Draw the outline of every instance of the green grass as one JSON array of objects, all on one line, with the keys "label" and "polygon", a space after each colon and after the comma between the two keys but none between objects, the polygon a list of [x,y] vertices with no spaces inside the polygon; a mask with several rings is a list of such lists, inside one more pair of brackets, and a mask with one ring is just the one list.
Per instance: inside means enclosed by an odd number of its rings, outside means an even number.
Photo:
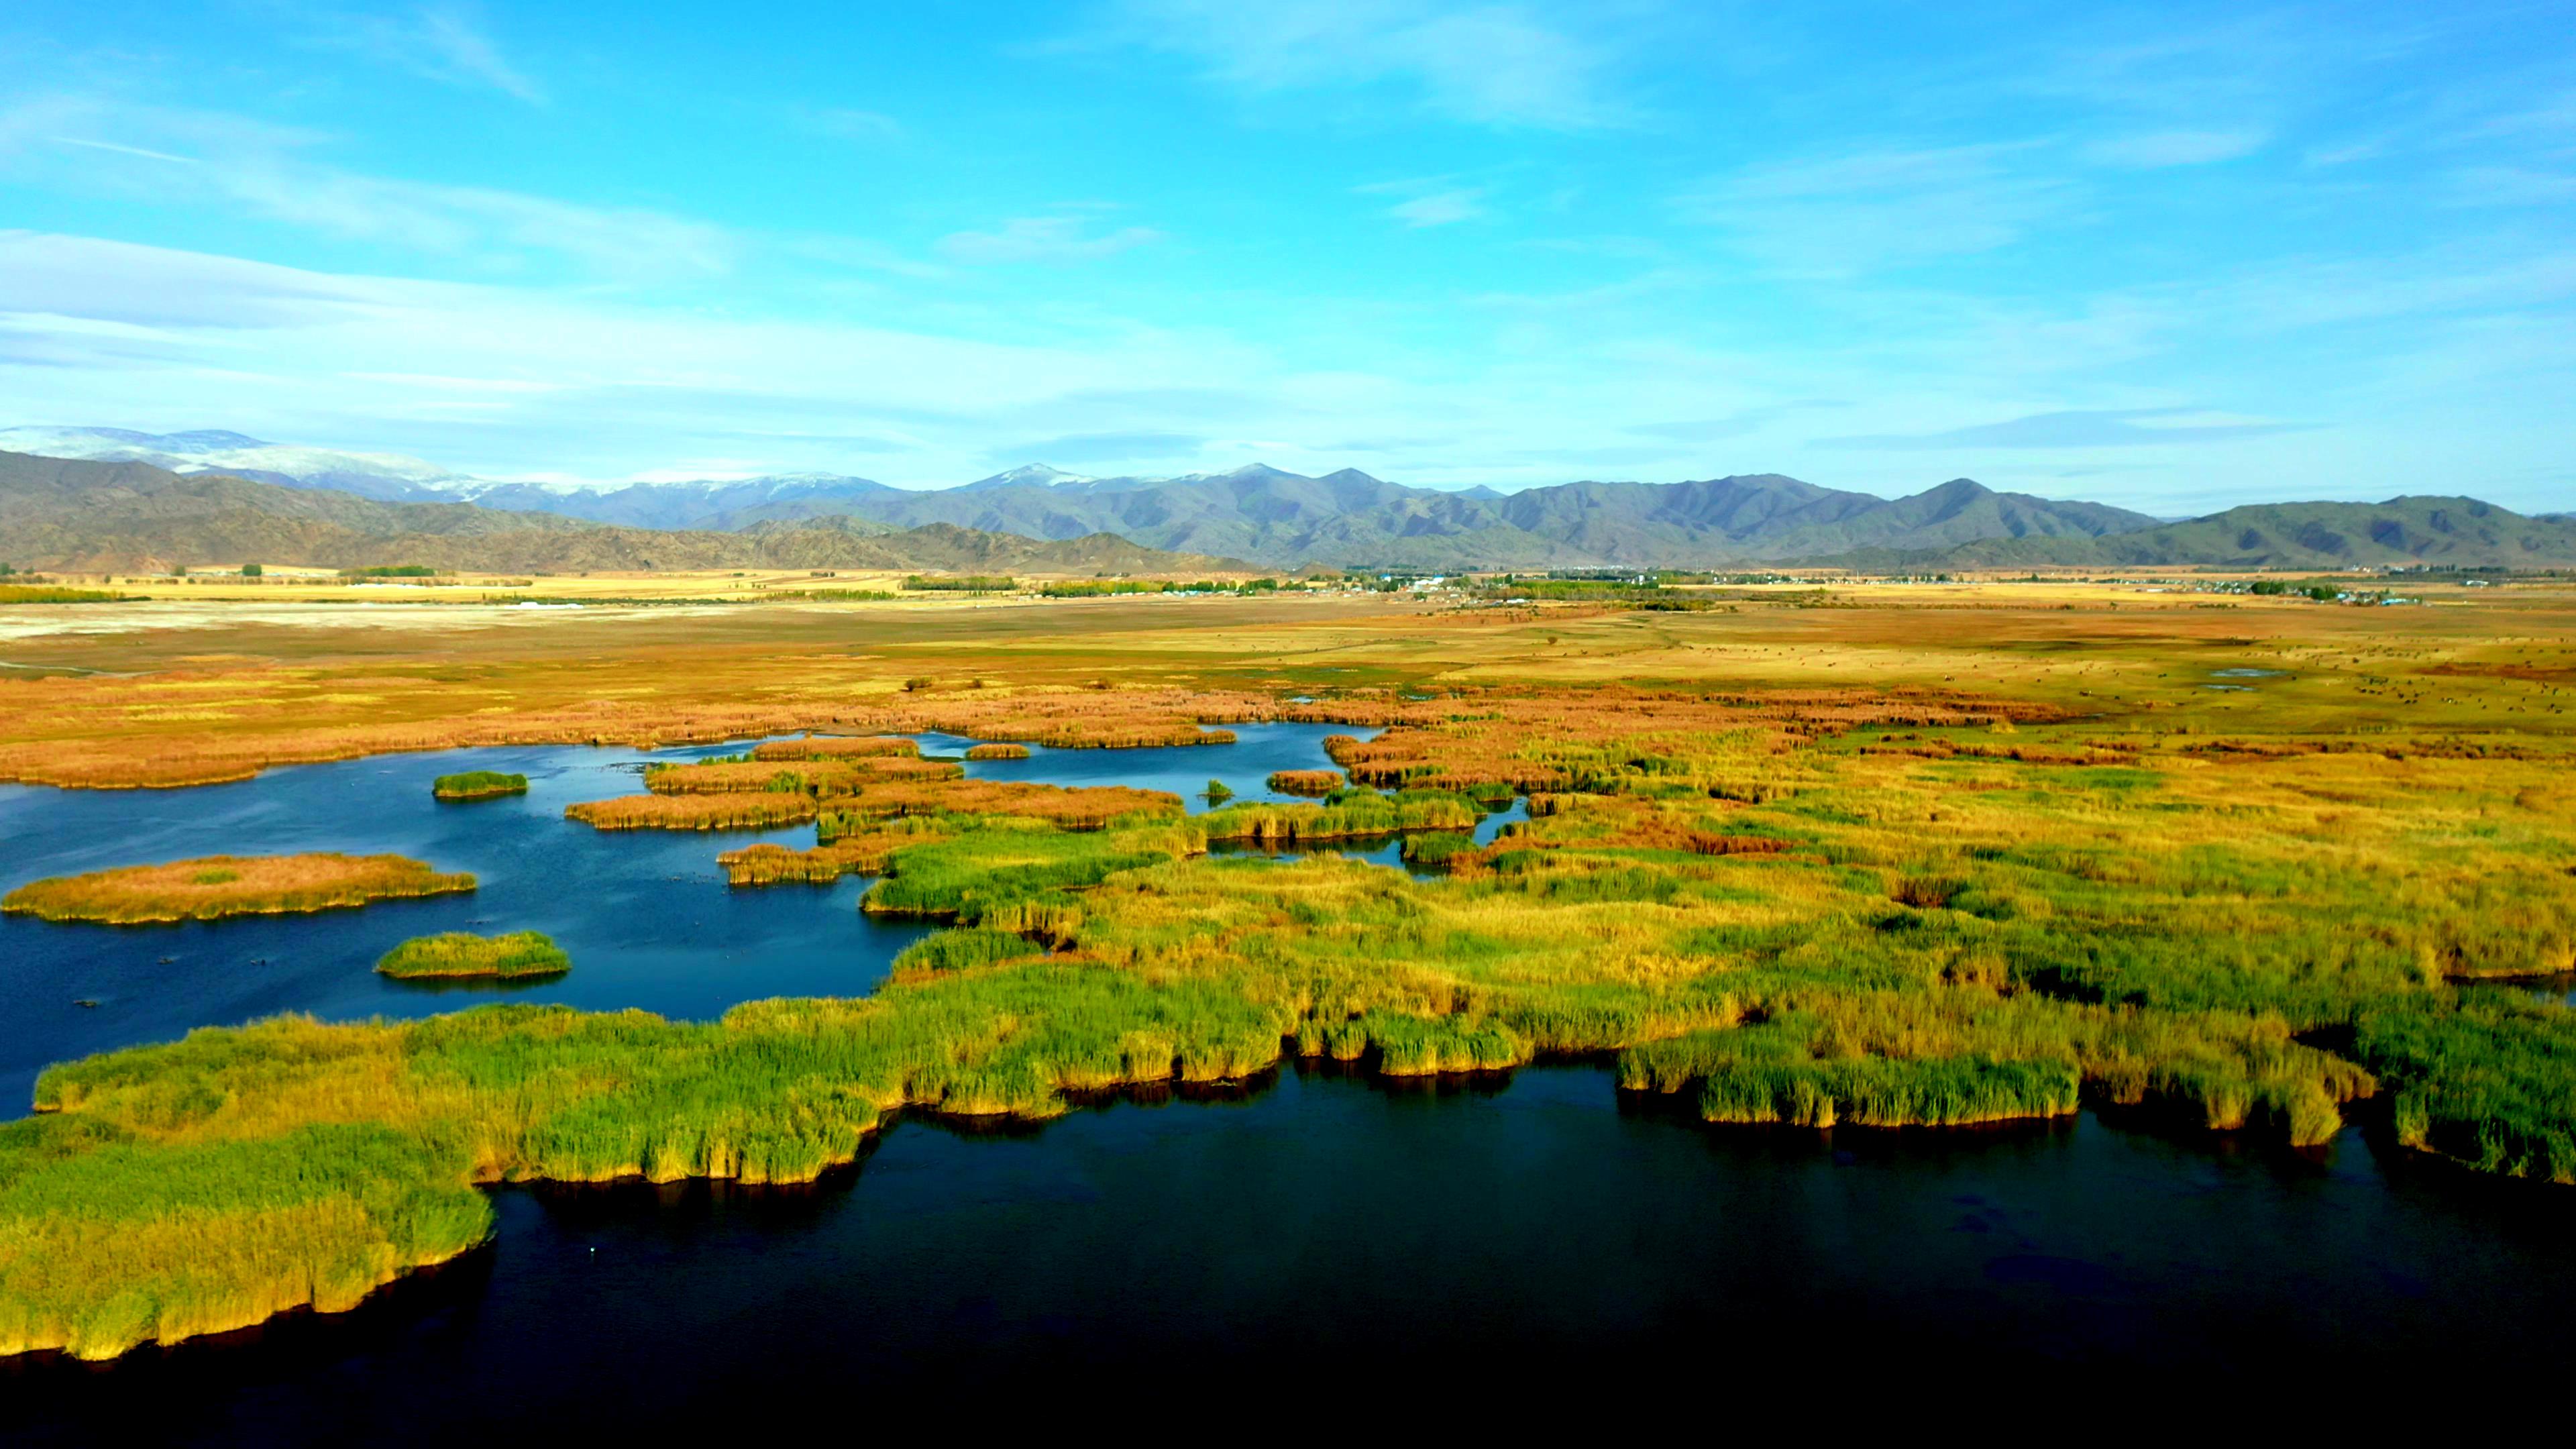
[{"label": "green grass", "polygon": [[473,800],[527,792],[528,784],[525,775],[482,770],[439,776],[433,781],[433,795],[443,800]]},{"label": "green grass", "polygon": [[1214,809],[1197,818],[1211,840],[1249,840],[1280,843],[1372,836],[1419,830],[1470,829],[1484,813],[1462,797],[1445,793],[1402,791],[1389,795],[1363,786],[1334,791],[1318,804],[1241,803]]},{"label": "green grass", "polygon": [[406,940],[380,959],[375,968],[379,973],[398,978],[489,978],[504,979],[557,975],[571,970],[570,958],[548,937],[532,930],[487,937],[470,933],[446,933]]},{"label": "green grass", "polygon": [[2576,1031],[2566,1007],[2512,999],[2500,993],[2466,993],[2431,1003],[2394,1004],[2362,1014],[2355,1039],[2359,1055],[2397,1087],[2392,1113],[2401,1142],[2446,1156],[2480,1171],[2566,1183],[2576,1182],[2576,1054]]}]

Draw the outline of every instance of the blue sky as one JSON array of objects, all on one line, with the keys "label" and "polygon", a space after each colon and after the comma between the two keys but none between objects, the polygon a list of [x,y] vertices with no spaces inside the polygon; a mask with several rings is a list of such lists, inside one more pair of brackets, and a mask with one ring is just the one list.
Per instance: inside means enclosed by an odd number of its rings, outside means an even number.
[{"label": "blue sky", "polygon": [[235,429],[280,441],[417,454],[484,476],[612,480],[816,470],[943,486],[1031,460],[1089,473],[1349,467],[1432,487],[1776,472],[1893,495],[1953,478],[2183,514],[2259,499],[2466,491],[2529,510],[2576,506],[2576,31],[2565,4],[2075,5],[1197,3],[760,6],[16,0],[0,17],[0,423]]}]

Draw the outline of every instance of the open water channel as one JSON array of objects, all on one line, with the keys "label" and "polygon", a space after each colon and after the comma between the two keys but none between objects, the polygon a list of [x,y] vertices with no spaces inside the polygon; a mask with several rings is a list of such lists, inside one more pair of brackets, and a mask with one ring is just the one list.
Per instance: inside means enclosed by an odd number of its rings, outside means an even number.
[{"label": "open water channel", "polygon": [[[2471,1178],[2401,1151],[2365,1124],[2314,1156],[2095,1115],[2044,1127],[1944,1132],[1719,1130],[1621,1098],[1601,1065],[1560,1065],[1467,1084],[1403,1085],[1294,1066],[1232,1094],[1123,1102],[1031,1130],[976,1134],[917,1119],[896,1124],[860,1164],[803,1189],[625,1185],[501,1189],[494,1245],[337,1316],[294,1315],[253,1331],[104,1365],[0,1360],[0,1431],[94,1443],[124,1431],[193,1442],[450,1441],[483,1428],[652,1431],[705,1415],[747,1430],[909,1397],[933,1412],[1063,1409],[1144,1430],[1150,1405],[1227,1394],[1254,1426],[1331,1428],[1347,1395],[1490,1400],[1609,1373],[1653,1396],[1689,1387],[1757,1398],[1851,1383],[1974,1386],[1995,1374],[2290,1392],[2470,1369],[2488,1384],[2563,1371],[2576,1292],[2576,1192]],[[168,793],[0,789],[0,892],[40,876],[215,853],[390,850],[481,877],[476,893],[311,915],[129,929],[0,918],[0,1108],[19,1115],[44,1063],[287,1010],[340,1018],[451,1011],[496,993],[421,990],[375,976],[374,959],[402,938],[444,929],[543,929],[569,950],[572,973],[508,997],[703,1017],[766,995],[865,993],[926,926],[873,920],[855,908],[866,882],[729,889],[713,857],[752,838],[804,844],[812,831],[603,833],[562,820],[563,805],[634,789],[644,754],[551,747],[394,756],[276,770],[244,783]],[[1254,799],[1272,769],[1317,767],[1326,726],[1245,726],[1233,747],[1055,752],[969,766],[975,775],[1200,792],[1211,777]],[[527,796],[455,806],[430,799],[432,776],[475,767],[527,773]],[[735,752],[731,745],[657,752],[655,760]]]}]

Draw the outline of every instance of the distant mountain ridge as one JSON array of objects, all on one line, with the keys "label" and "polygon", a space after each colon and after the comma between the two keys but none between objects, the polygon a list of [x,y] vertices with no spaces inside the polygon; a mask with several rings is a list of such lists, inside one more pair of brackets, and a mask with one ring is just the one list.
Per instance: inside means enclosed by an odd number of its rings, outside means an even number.
[{"label": "distant mountain ridge", "polygon": [[1479,568],[1693,567],[1803,563],[1891,569],[2191,564],[2323,568],[2417,561],[2493,566],[2567,563],[2564,514],[2527,518],[2473,499],[2400,498],[2383,503],[2260,504],[2181,522],[2111,506],[1997,491],[1962,477],[1896,500],[1765,473],[1669,483],[1585,481],[1512,492],[1410,488],[1350,468],[1312,478],[1256,463],[1219,474],[1089,477],[1031,463],[945,490],[902,489],[847,474],[786,474],[748,479],[642,483],[607,489],[469,478],[416,458],[287,447],[220,430],[158,435],[106,429],[0,428],[0,449],[34,438],[56,454],[149,462],[187,474],[223,470],[290,487],[335,489],[392,504],[458,504],[637,529],[772,537],[777,529],[839,519],[896,531],[933,526],[1064,542],[1111,534],[1145,549],[1247,560],[1278,569],[1307,564],[1448,572]]},{"label": "distant mountain ridge", "polygon": [[2565,515],[2526,516],[2473,498],[2454,496],[2402,496],[2377,503],[2313,502],[2247,505],[2191,520],[2095,538],[1989,538],[1938,550],[1871,549],[1813,561],[1878,570],[1968,569],[2025,566],[2216,566],[2242,568],[2333,569],[2419,563],[2468,567],[2564,567],[2576,565],[2576,521]]},{"label": "distant mountain ridge", "polygon": [[1240,572],[1241,561],[1152,550],[1113,535],[1047,541],[940,525],[905,530],[854,518],[762,523],[739,532],[647,530],[535,512],[509,512],[467,503],[391,503],[333,490],[288,487],[222,474],[179,475],[147,463],[56,459],[0,451],[0,560],[19,568],[113,571],[263,562],[340,568],[408,564],[507,572],[625,571],[748,567],[1094,574]]},{"label": "distant mountain ridge", "polygon": [[110,429],[0,429],[0,449],[38,441],[49,455],[148,462],[179,472],[224,471],[291,486],[334,488],[387,502],[463,501],[506,510],[548,513],[637,528],[742,531],[757,525],[845,516],[905,528],[937,524],[1058,541],[1111,532],[1151,548],[1241,558],[1280,568],[1312,563],[1452,571],[1472,567],[1621,567],[1763,561],[1865,546],[1936,549],[1979,538],[2116,532],[2157,522],[2130,510],[1995,492],[1964,479],[1897,501],[1766,474],[1678,483],[1582,482],[1508,493],[1410,488],[1350,468],[1314,478],[1256,463],[1215,475],[1087,477],[1032,463],[946,490],[898,489],[864,478],[822,473],[580,489],[468,478],[419,459],[282,447],[228,432],[152,435]]}]

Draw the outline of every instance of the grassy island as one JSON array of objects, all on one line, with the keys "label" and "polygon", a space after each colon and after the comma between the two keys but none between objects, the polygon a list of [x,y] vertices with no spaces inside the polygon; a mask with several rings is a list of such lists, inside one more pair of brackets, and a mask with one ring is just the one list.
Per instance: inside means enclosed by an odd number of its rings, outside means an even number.
[{"label": "grassy island", "polygon": [[434,797],[441,800],[468,801],[525,793],[529,787],[526,777],[521,774],[490,771],[474,771],[437,777],[433,784]]},{"label": "grassy island", "polygon": [[1386,835],[1421,830],[1470,829],[1484,813],[1462,796],[1439,791],[1399,791],[1391,795],[1363,786],[1331,791],[1320,803],[1273,804],[1244,802],[1210,810],[1199,819],[1211,840],[1242,840],[1282,844]]},{"label": "grassy island", "polygon": [[1271,773],[1267,778],[1267,787],[1275,793],[1315,797],[1327,796],[1344,787],[1346,781],[1338,770],[1284,770]]},{"label": "grassy island", "polygon": [[[1725,610],[1640,613],[1594,602],[1284,625],[1254,641],[1181,633],[1101,644],[998,633],[850,651],[839,632],[761,653],[724,632],[674,666],[598,662],[578,683],[676,691],[658,724],[585,697],[515,727],[590,740],[615,720],[668,741],[817,730],[584,812],[687,827],[813,821],[816,846],[725,851],[727,875],[746,884],[873,873],[866,908],[941,922],[866,999],[748,1001],[714,1022],[507,1004],[403,1023],[275,1019],[62,1063],[43,1074],[32,1119],[0,1124],[0,1353],[52,1347],[90,1358],[249,1323],[296,1304],[345,1308],[379,1282],[482,1242],[493,1219],[479,1184],[630,1177],[806,1181],[847,1160],[896,1109],[1046,1119],[1121,1085],[1246,1080],[1293,1054],[1400,1076],[1501,1070],[1562,1053],[1613,1061],[1620,1087],[1716,1123],[1859,1129],[2057,1118],[2086,1103],[2141,1108],[2172,1131],[2235,1134],[2274,1152],[2323,1145],[2366,1110],[2426,1157],[2535,1184],[2576,1183],[2576,1013],[2495,982],[2565,971],[2576,951],[2576,598],[2401,611],[2195,593],[2036,583],[2008,598],[1822,586],[1729,594]],[[1168,793],[878,773],[900,734],[1162,744],[1227,719],[1347,725],[1328,750],[1351,783],[1318,799],[1184,811]],[[37,768],[138,783],[351,747],[354,736],[259,734],[246,716],[167,762],[60,736]],[[159,707],[144,680],[47,681],[48,712],[0,713],[0,730],[34,731]],[[1269,861],[1206,855],[1210,840],[1293,842],[1404,833],[1425,877],[1328,853]],[[1480,848],[1466,832],[1506,795],[1527,795],[1530,814]],[[555,653],[500,679],[567,691]],[[983,690],[903,692],[902,679],[1000,678]],[[2237,692],[2203,689],[2216,668],[2271,670]],[[1020,629],[1017,610],[975,610],[974,630]]]},{"label": "grassy island", "polygon": [[1023,744],[1003,742],[989,742],[971,745],[964,754],[967,760],[1026,759],[1032,757],[1029,747]]},{"label": "grassy island", "polygon": [[360,906],[377,899],[411,897],[472,890],[477,882],[470,873],[440,873],[421,862],[394,855],[352,856],[333,852],[279,856],[215,856],[156,865],[127,867],[33,882],[0,899],[0,911],[29,914],[51,921],[89,921],[124,924],[202,920],[249,914],[299,913]]},{"label": "grassy island", "polygon": [[378,961],[375,971],[399,979],[514,979],[559,975],[571,970],[570,958],[550,938],[540,932],[524,931],[491,936],[457,932],[420,937],[403,942]]}]

